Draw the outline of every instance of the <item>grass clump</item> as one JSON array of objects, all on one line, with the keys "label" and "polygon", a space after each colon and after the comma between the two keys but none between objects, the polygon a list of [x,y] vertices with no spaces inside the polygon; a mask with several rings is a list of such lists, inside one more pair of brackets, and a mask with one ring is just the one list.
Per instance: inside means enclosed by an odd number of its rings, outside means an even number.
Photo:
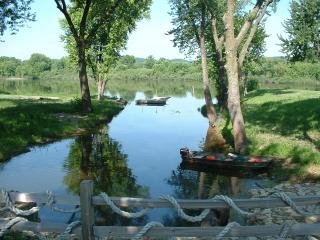
[{"label": "grass clump", "polygon": [[74,101],[40,102],[42,101],[11,99],[0,99],[0,158],[0,162],[6,160],[13,155],[27,150],[27,146],[44,143],[74,135],[78,135],[91,130],[101,123],[111,119],[115,115],[120,112],[123,107],[116,102],[107,100],[99,102],[95,100],[92,101],[94,111],[90,114],[84,115],[80,114],[78,104]]}]

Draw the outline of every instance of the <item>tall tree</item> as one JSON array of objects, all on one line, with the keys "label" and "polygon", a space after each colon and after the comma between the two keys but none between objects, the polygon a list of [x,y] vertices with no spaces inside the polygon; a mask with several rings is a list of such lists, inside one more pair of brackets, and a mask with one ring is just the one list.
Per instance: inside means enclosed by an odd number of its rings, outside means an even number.
[{"label": "tall tree", "polygon": [[290,4],[290,18],[285,21],[283,25],[284,26],[287,37],[279,36],[281,43],[282,50],[287,56],[290,61],[320,61],[320,0],[293,0]]},{"label": "tall tree", "polygon": [[[146,16],[147,16],[151,2],[151,0],[139,0],[130,2],[122,0],[118,0],[119,2],[117,9],[109,18],[102,28],[100,27],[90,41],[90,46],[86,50],[86,58],[88,65],[92,71],[93,77],[96,81],[98,92],[98,99],[103,99],[105,87],[107,82],[107,75],[110,69],[117,61],[120,55],[120,51],[125,47],[128,38],[128,34],[136,27],[136,22]],[[66,34],[61,38],[66,42],[66,48],[69,54],[71,60],[75,65],[78,59],[77,52],[77,45],[70,31],[66,20],[61,22]],[[81,12],[75,11],[70,13],[76,28],[79,28],[81,21]],[[90,29],[92,24],[90,17],[87,22],[87,28]]]},{"label": "tall tree", "polygon": [[[214,38],[219,40],[224,47],[226,59],[226,68],[228,83],[228,108],[232,123],[235,147],[235,152],[245,152],[247,147],[247,139],[244,122],[240,101],[240,94],[239,83],[240,71],[242,67],[250,45],[259,25],[266,14],[269,7],[275,0],[256,0],[254,5],[249,14],[247,14],[247,18],[241,27],[238,33],[235,32],[235,21],[236,17],[235,4],[235,0],[226,0],[226,10],[223,16],[224,30],[222,34],[219,34],[218,31],[213,31]],[[215,25],[220,14],[219,15],[216,8],[212,11],[212,20],[213,28],[217,29]]]},{"label": "tall tree", "polygon": [[35,20],[35,15],[36,14],[31,11],[30,4],[34,1],[32,0],[1,0],[0,3],[0,36],[2,36],[7,28],[9,28],[13,34],[17,32],[18,28],[23,26],[26,22]]},{"label": "tall tree", "polygon": [[[202,44],[203,48],[201,51],[202,63],[206,55],[206,48],[210,50],[210,54],[218,70],[218,95],[220,104],[228,106],[229,113],[231,117],[234,133],[235,151],[240,152],[245,151],[247,144],[247,140],[240,103],[240,94],[239,85],[240,71],[243,67],[244,61],[257,30],[273,0],[256,0],[256,3],[249,13],[244,12],[248,7],[248,0],[239,1],[227,0],[223,1],[177,0],[171,0],[173,23],[176,27],[169,32],[175,35],[174,42],[182,49],[186,49],[190,52],[194,52],[196,45],[201,49],[201,36],[212,41],[214,44]],[[206,82],[205,77],[205,70],[203,76],[204,87]],[[211,25],[211,30],[204,29],[205,27]],[[210,48],[214,48],[213,52]]]},{"label": "tall tree", "polygon": [[175,46],[178,46],[181,50],[186,51],[191,54],[196,52],[200,50],[201,61],[202,71],[202,77],[204,94],[209,122],[214,125],[217,117],[215,109],[212,103],[212,98],[209,86],[209,80],[207,59],[206,44],[206,26],[208,23],[207,11],[206,6],[203,1],[193,0],[170,0],[171,8],[171,13],[170,13],[173,18],[172,22],[175,27],[168,34],[173,34],[174,38],[173,41]]},{"label": "tall tree", "polygon": [[130,14],[133,8],[131,7],[151,2],[148,0],[122,0],[108,1],[98,0],[94,1],[90,0],[70,0],[71,3],[68,7],[65,0],[54,0],[59,10],[64,14],[70,31],[67,34],[71,35],[74,39],[76,52],[77,52],[77,58],[79,70],[79,76],[82,101],[82,108],[84,112],[89,112],[92,110],[90,93],[88,82],[87,69],[87,55],[86,57],[87,50],[97,43],[97,36],[101,36],[101,32],[106,31],[110,28],[110,22],[114,22],[118,20],[118,13],[124,11],[128,12]]}]

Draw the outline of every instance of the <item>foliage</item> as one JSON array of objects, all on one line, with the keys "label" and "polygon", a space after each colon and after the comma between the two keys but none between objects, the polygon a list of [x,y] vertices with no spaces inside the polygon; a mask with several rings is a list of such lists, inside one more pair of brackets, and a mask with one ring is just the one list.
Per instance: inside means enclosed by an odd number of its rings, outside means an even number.
[{"label": "foliage", "polygon": [[[90,3],[87,0],[85,5],[81,5],[77,1],[73,1],[69,9],[71,19],[75,29],[70,28],[70,22],[67,18],[61,23],[65,33],[62,37],[66,44],[66,48],[74,65],[79,64],[79,54],[80,42],[82,37],[84,42],[85,59],[81,60],[88,63],[94,78],[97,82],[106,81],[106,75],[117,60],[120,55],[120,51],[125,47],[128,38],[128,34],[136,27],[136,22],[146,16],[152,0],[136,0],[132,1],[118,0],[114,2],[98,1]],[[83,15],[87,6],[87,19]],[[81,36],[83,30],[88,34],[85,36]],[[83,20],[86,19],[85,30],[84,29]],[[79,34],[78,39],[76,36],[75,32]],[[104,94],[100,92],[99,94]]]},{"label": "foliage", "polygon": [[13,57],[6,57],[2,56],[1,58],[0,56],[0,76],[7,77],[11,77],[16,76],[17,70],[22,61]]},{"label": "foliage", "polygon": [[290,61],[309,61],[307,62],[319,61],[320,55],[320,0],[293,0],[290,4],[290,18],[285,21],[283,25],[288,36],[287,37],[279,36],[279,38],[282,42],[282,50],[287,56]]},{"label": "foliage", "polygon": [[66,76],[67,72],[72,73],[74,71],[69,65],[66,58],[56,59],[51,59],[43,54],[33,53],[29,59],[24,61],[11,57],[0,57],[0,77],[5,77],[5,78],[9,77],[28,78],[37,79],[46,77],[53,78],[62,76]]},{"label": "foliage", "polygon": [[297,62],[291,63],[293,62],[288,62],[283,58],[262,58],[261,65],[257,65],[255,69],[251,74],[251,78],[255,78],[265,82],[293,83],[303,84],[304,83],[309,83],[315,85],[320,85],[320,63]]},{"label": "foliage", "polygon": [[3,1],[0,1],[0,36],[2,36],[7,29],[8,27],[13,34],[17,32],[19,27],[23,27],[26,22],[35,20],[35,14],[31,12],[30,4],[34,1],[32,0],[7,0]]},{"label": "foliage", "polygon": [[151,55],[149,56],[148,56],[144,63],[145,68],[152,69],[155,63],[155,60],[153,56]]}]

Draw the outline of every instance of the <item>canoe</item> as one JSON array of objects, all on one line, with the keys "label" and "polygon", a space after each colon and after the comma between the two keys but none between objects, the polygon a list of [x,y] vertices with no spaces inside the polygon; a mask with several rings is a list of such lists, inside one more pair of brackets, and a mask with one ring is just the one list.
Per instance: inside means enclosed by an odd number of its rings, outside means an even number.
[{"label": "canoe", "polygon": [[180,164],[180,168],[183,170],[186,170],[200,172],[211,173],[216,175],[220,175],[232,177],[245,178],[256,178],[260,176],[262,174],[269,174],[268,168],[254,169],[243,169],[240,171],[235,170],[237,169],[231,168],[225,168],[213,166],[209,166],[202,164],[194,163],[186,161],[182,161]]},{"label": "canoe", "polygon": [[143,100],[139,99],[141,100],[136,100],[136,104],[139,105],[149,105],[158,106],[162,106],[166,104],[166,101],[171,97],[153,97],[155,98]]},{"label": "canoe", "polygon": [[266,170],[270,164],[273,161],[265,157],[248,156],[235,154],[231,153],[226,154],[224,153],[206,152],[202,151],[191,151],[187,148],[180,148],[180,154],[184,163],[192,163],[193,165],[197,165],[213,169],[241,170],[251,171],[262,170]]}]

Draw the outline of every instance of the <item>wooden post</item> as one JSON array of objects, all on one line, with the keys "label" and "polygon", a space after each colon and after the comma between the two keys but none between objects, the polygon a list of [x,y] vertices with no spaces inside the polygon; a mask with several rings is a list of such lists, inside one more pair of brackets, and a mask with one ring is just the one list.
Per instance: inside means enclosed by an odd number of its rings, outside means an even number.
[{"label": "wooden post", "polygon": [[83,180],[80,185],[80,201],[81,213],[82,233],[82,239],[85,240],[94,240],[94,234],[93,230],[94,220],[94,208],[92,204],[93,188],[93,181],[91,180]]}]

